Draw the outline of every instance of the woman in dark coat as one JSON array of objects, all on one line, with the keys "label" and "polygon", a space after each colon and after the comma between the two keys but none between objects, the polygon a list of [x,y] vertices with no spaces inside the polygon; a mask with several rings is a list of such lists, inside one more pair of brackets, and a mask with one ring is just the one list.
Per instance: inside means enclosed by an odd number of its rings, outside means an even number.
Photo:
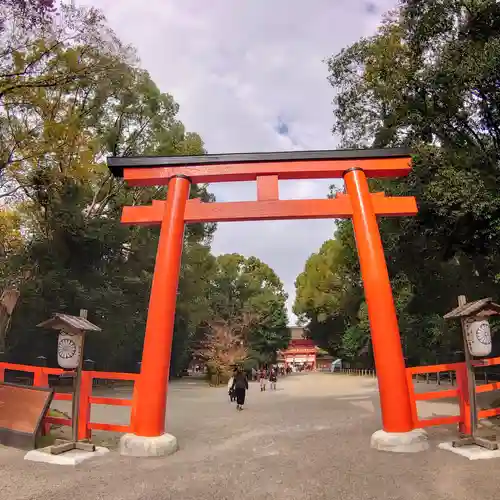
[{"label": "woman in dark coat", "polygon": [[246,375],[244,371],[239,368],[238,367],[235,371],[234,379],[233,383],[233,387],[236,397],[237,407],[236,405],[237,410],[241,411],[245,402],[246,392],[248,388],[248,380]]}]

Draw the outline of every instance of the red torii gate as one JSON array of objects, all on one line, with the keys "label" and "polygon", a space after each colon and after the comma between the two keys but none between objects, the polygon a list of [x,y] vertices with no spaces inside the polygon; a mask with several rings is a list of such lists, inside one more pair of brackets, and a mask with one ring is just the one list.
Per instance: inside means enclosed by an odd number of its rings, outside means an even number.
[{"label": "red torii gate", "polygon": [[[422,440],[422,436],[414,436],[410,401],[396,313],[376,216],[408,216],[417,214],[415,197],[387,197],[382,193],[370,193],[367,178],[407,176],[411,168],[411,157],[408,149],[366,149],[361,150],[345,150],[160,157],[109,157],[108,164],[110,171],[133,186],[168,185],[167,199],[155,201],[149,206],[129,206],[123,208],[122,224],[160,224],[161,228],[149,306],[139,383],[135,393],[132,420],[133,435],[128,436],[127,454],[162,454],[158,449],[158,439],[154,440],[153,451],[135,450],[136,446],[148,448],[147,438],[158,438],[164,434],[167,390],[178,282],[185,223],[352,217],[369,315],[375,363],[379,386],[383,427],[381,443],[372,441],[372,445],[381,449],[395,449]],[[331,199],[299,200],[279,200],[278,180],[344,178],[347,193]],[[257,181],[257,201],[205,203],[188,197],[191,184],[238,181]],[[177,447],[170,444],[170,451]]]}]

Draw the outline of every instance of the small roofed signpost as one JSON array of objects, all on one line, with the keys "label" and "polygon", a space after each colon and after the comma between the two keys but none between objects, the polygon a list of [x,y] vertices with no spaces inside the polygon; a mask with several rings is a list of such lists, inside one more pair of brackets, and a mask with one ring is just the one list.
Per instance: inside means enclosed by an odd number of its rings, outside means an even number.
[{"label": "small roofed signpost", "polygon": [[498,449],[498,444],[494,441],[477,435],[478,420],[477,415],[476,392],[476,385],[474,367],[477,363],[473,361],[473,357],[484,357],[490,354],[492,349],[491,335],[488,317],[500,314],[500,305],[493,302],[491,297],[467,303],[465,295],[460,295],[458,299],[458,307],[444,315],[444,319],[460,319],[463,333],[465,360],[467,375],[468,395],[470,411],[470,434],[463,437],[453,442],[453,447],[458,447],[470,445],[475,445],[492,450]]},{"label": "small roofed signpost", "polygon": [[87,314],[87,310],[80,310],[80,317],[60,313],[56,313],[52,318],[37,325],[39,327],[51,329],[59,331],[58,348],[58,363],[63,369],[74,370],[74,377],[72,405],[72,437],[70,441],[56,440],[55,445],[51,447],[50,452],[54,455],[63,453],[72,450],[79,450],[91,452],[95,452],[95,445],[85,441],[78,440],[78,423],[81,382],[81,375],[84,356],[83,357],[85,334],[86,331],[101,331],[101,328],[93,324],[86,319]]}]

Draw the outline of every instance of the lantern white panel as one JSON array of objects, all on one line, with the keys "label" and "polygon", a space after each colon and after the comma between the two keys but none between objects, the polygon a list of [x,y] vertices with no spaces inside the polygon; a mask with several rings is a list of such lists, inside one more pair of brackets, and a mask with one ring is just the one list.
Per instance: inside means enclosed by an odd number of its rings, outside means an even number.
[{"label": "lantern white panel", "polygon": [[76,369],[80,360],[83,336],[82,334],[72,333],[62,330],[61,330],[59,335],[57,352],[58,356],[58,363],[61,368],[68,369]]},{"label": "lantern white panel", "polygon": [[466,336],[470,354],[477,357],[483,357],[489,355],[492,349],[492,345],[490,327],[488,320],[483,318],[467,318],[465,321]]}]

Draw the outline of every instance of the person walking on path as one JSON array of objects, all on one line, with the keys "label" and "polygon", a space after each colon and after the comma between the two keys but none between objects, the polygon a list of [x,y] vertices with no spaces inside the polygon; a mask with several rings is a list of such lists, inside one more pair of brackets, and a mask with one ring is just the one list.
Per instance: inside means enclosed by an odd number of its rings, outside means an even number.
[{"label": "person walking on path", "polygon": [[233,385],[237,403],[236,410],[241,411],[245,402],[246,392],[248,389],[248,380],[246,375],[244,371],[237,367],[234,377]]},{"label": "person walking on path", "polygon": [[266,387],[267,377],[265,368],[262,368],[261,372],[260,370],[260,388],[261,392],[266,390]]},{"label": "person walking on path", "polygon": [[271,390],[276,390],[277,378],[277,370],[276,368],[272,368],[269,375],[270,387]]}]

